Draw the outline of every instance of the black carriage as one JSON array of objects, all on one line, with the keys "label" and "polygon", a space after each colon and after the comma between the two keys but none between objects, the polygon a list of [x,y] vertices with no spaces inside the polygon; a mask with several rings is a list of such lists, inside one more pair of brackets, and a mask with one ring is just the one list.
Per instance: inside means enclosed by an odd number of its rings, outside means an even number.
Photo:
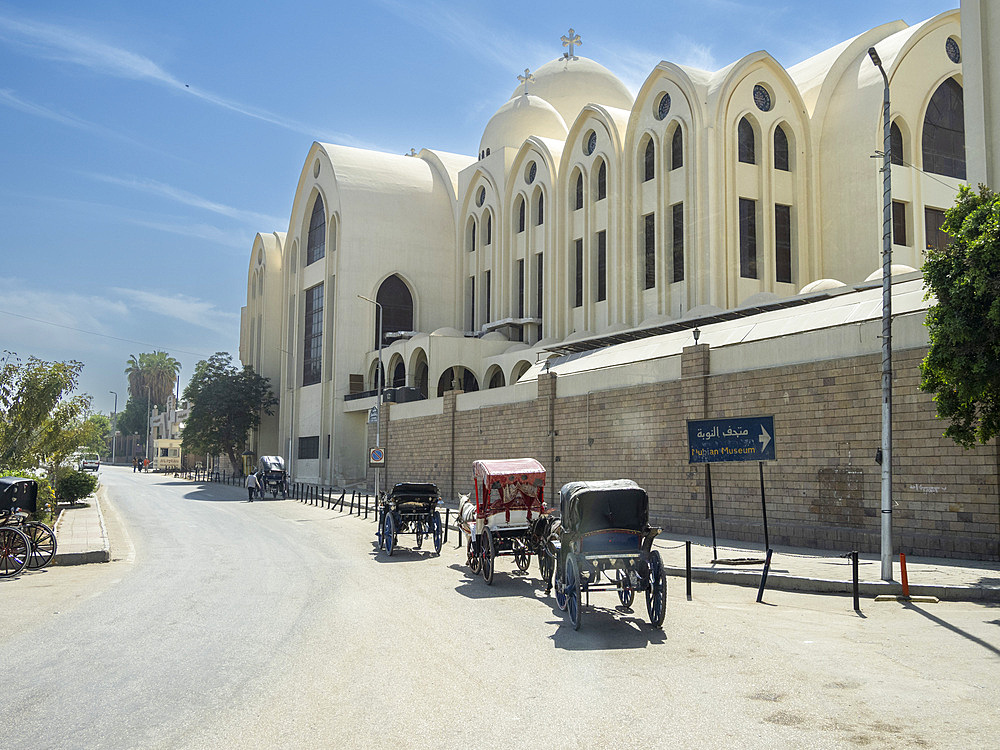
[{"label": "black carriage", "polygon": [[437,508],[441,500],[439,490],[434,483],[398,483],[384,496],[378,508],[377,525],[377,540],[380,549],[385,549],[390,557],[397,547],[397,539],[399,534],[411,534],[416,536],[416,548],[420,550],[425,537],[431,538],[435,554],[440,554],[443,538],[443,527],[440,513]]},{"label": "black carriage", "polygon": [[56,538],[51,528],[40,522],[29,519],[29,514],[37,511],[37,482],[33,479],[17,477],[1,477],[0,482],[0,577],[8,577],[20,573],[24,568],[39,569],[49,564],[56,552]]},{"label": "black carriage", "polygon": [[273,498],[277,498],[280,493],[282,499],[286,499],[288,490],[287,475],[283,458],[279,456],[261,456],[258,462],[257,476],[260,495],[263,500],[265,492],[271,492]]},{"label": "black carriage", "polygon": [[555,592],[558,608],[568,611],[574,629],[579,629],[584,594],[589,605],[589,592],[596,590],[615,590],[623,607],[631,607],[637,591],[645,592],[649,621],[653,627],[661,627],[664,619],[667,593],[666,580],[659,552],[652,550],[652,543],[661,530],[648,524],[648,497],[646,492],[630,479],[605,481],[568,483],[561,488],[560,501],[562,526],[556,546]]}]

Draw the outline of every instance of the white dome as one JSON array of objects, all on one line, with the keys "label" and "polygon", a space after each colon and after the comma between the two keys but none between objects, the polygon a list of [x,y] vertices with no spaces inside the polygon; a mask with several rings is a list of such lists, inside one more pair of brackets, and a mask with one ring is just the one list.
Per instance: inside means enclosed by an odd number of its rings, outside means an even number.
[{"label": "white dome", "polygon": [[834,279],[824,278],[811,282],[800,289],[799,294],[807,294],[824,291],[845,286],[843,282]]},{"label": "white dome", "polygon": [[[893,276],[914,272],[917,270],[907,265],[899,264],[892,264],[890,268],[890,275]],[[883,276],[883,269],[880,267],[869,275],[864,281],[868,282],[877,280],[881,280]]]},{"label": "white dome", "polygon": [[[605,67],[587,58],[577,57],[572,59],[560,58],[547,63],[532,73],[533,80],[527,83],[527,90],[530,95],[542,98],[555,108],[566,123],[572,124],[583,107],[590,103],[605,105],[630,111],[634,104],[634,97],[620,80]],[[515,97],[525,93],[525,84],[521,83],[514,91]]]},{"label": "white dome", "polygon": [[491,118],[484,131],[480,146],[481,153],[487,149],[496,150],[503,147],[518,149],[527,138],[533,135],[565,141],[568,131],[565,121],[551,104],[532,94],[516,96],[504,104]]}]

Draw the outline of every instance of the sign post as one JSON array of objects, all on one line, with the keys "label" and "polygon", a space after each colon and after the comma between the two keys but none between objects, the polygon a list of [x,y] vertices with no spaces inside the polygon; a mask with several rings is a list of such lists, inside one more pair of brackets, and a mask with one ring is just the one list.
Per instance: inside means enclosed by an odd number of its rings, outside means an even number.
[{"label": "sign post", "polygon": [[706,463],[707,489],[712,530],[714,561],[718,559],[710,467],[712,463],[758,461],[759,468],[765,549],[769,549],[769,543],[763,470],[763,461],[776,461],[773,416],[728,418],[687,421],[689,464]]}]

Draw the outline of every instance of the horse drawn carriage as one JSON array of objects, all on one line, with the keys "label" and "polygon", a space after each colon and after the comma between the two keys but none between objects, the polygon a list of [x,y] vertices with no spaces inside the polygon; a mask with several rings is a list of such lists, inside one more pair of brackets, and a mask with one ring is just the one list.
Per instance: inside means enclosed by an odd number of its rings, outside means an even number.
[{"label": "horse drawn carriage", "polygon": [[283,458],[279,456],[260,456],[257,470],[258,488],[262,499],[266,491],[270,491],[275,499],[281,493],[282,499],[286,499],[288,490],[287,475]]},{"label": "horse drawn carriage", "polygon": [[399,483],[383,498],[377,510],[376,525],[376,533],[379,549],[385,549],[390,557],[396,548],[398,534],[415,534],[417,550],[421,548],[424,537],[430,537],[436,554],[440,553],[443,537],[442,519],[437,507],[441,500],[439,491],[436,485],[431,483]]},{"label": "horse drawn carriage", "polygon": [[487,584],[492,584],[495,568],[495,559],[500,556],[512,556],[518,570],[523,573],[528,570],[532,556],[538,554],[541,576],[549,587],[554,563],[552,555],[546,552],[546,541],[555,519],[546,508],[544,500],[545,469],[539,462],[530,458],[503,460],[482,460],[474,462],[475,505],[466,497],[459,514],[459,523],[467,538],[467,562],[473,573],[481,573]]},{"label": "horse drawn carriage", "polygon": [[34,570],[42,568],[50,562],[56,553],[56,538],[51,528],[41,522],[28,520],[29,513],[37,511],[37,482],[32,479],[16,477],[2,477],[0,481],[0,578],[14,576],[26,568]]},{"label": "horse drawn carriage", "polygon": [[651,626],[659,628],[664,621],[667,593],[665,576],[659,552],[652,550],[652,543],[661,530],[648,524],[648,497],[646,492],[630,479],[592,482],[575,482],[564,485],[560,493],[561,529],[556,544],[555,591],[558,608],[568,611],[573,628],[579,630],[584,593],[589,605],[589,592],[596,590],[616,590],[622,605],[630,608],[637,591],[645,592],[647,610]]}]

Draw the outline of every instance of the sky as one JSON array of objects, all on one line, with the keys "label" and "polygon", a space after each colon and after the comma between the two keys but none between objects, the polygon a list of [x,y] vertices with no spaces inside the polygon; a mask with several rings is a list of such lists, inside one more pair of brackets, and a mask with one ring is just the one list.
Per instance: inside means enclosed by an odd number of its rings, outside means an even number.
[{"label": "sky", "polygon": [[0,352],[84,364],[78,390],[92,396],[94,411],[111,413],[117,391],[119,412],[128,396],[124,370],[131,355],[160,349],[180,360],[182,389],[199,361],[220,350],[238,356],[240,308],[245,304],[250,251],[256,232],[286,231],[296,184],[313,140],[403,154],[422,147],[475,156],[484,126],[518,84],[516,76],[562,55],[560,37],[573,28],[584,42],[575,51],[611,69],[634,93],[661,59],[714,72],[756,50],[765,50],[786,68],[878,25],[900,19],[911,25],[958,6],[958,0],[902,0],[818,2],[811,0],[661,0],[657,2],[496,2],[428,0],[292,0],[286,3],[222,0],[160,3],[63,0],[0,3],[0,346]]}]

